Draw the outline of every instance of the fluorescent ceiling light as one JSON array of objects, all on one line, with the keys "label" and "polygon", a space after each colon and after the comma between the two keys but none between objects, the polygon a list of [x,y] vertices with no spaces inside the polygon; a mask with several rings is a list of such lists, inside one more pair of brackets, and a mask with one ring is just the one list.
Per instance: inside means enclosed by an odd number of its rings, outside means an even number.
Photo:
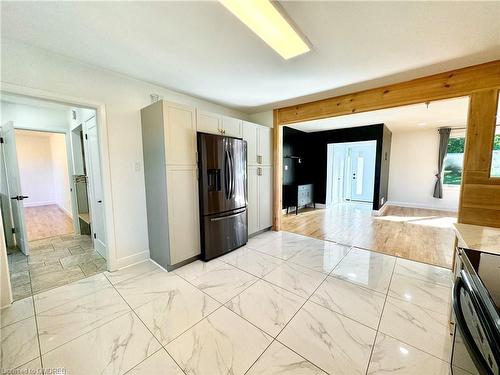
[{"label": "fluorescent ceiling light", "polygon": [[294,29],[271,1],[267,0],[219,0],[222,4],[278,53],[286,60],[310,51],[310,47],[308,45]]}]

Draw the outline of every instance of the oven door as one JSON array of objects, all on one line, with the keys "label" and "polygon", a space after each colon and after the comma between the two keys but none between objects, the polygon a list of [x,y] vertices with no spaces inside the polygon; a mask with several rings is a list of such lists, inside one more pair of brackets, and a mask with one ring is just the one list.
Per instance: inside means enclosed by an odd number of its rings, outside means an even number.
[{"label": "oven door", "polygon": [[484,307],[479,299],[481,295],[472,281],[470,276],[464,268],[455,282],[453,294],[453,311],[456,321],[456,327],[453,348],[452,363],[453,367],[457,367],[475,375],[500,375],[499,369],[500,361],[498,350],[499,350],[497,338],[498,332],[495,332],[495,324],[492,317]]}]

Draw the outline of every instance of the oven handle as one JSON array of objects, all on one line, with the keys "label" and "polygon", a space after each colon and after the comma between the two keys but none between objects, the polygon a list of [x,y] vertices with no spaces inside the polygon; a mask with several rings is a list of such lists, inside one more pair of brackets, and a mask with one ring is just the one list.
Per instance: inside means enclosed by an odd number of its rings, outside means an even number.
[{"label": "oven handle", "polygon": [[[468,352],[481,375],[494,375],[488,366],[470,332],[463,314],[460,303],[460,293],[461,289],[465,289],[470,294],[473,292],[467,286],[463,279],[465,276],[462,271],[461,275],[456,278],[452,296],[452,302],[456,320],[456,325],[460,330],[463,340]],[[481,310],[474,303],[474,297],[472,296],[471,300],[477,313],[482,315]]]}]

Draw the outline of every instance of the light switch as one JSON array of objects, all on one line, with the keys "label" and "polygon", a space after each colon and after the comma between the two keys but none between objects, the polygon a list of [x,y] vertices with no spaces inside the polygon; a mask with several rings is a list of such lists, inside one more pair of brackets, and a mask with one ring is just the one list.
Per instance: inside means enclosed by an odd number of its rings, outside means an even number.
[{"label": "light switch", "polygon": [[288,165],[285,165],[284,168],[286,172],[288,169]]},{"label": "light switch", "polygon": [[136,172],[140,172],[141,170],[141,166],[140,162],[135,162],[135,170]]}]

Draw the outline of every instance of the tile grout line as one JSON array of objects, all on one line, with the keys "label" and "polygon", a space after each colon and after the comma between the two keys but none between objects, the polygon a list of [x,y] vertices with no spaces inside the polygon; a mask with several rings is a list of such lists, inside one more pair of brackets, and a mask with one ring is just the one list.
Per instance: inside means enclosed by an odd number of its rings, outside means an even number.
[{"label": "tile grout line", "polygon": [[375,330],[375,335],[372,348],[370,352],[370,354],[366,367],[365,375],[369,375],[368,374],[374,349],[375,349],[377,339],[379,332],[380,326],[385,309],[386,304],[392,281],[392,280],[396,266],[397,259],[395,259],[393,267],[391,274],[391,277],[388,286],[384,301],[384,305],[383,305],[379,319],[379,320],[376,331]]}]

